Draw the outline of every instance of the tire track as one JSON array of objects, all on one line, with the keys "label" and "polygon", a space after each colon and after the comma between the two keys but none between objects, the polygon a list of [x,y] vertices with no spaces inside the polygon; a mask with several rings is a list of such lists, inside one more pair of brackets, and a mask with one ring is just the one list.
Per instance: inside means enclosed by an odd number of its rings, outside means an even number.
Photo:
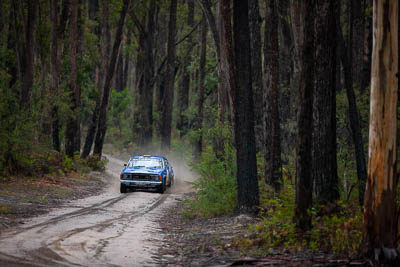
[{"label": "tire track", "polygon": [[[146,264],[153,265],[152,254],[158,246],[151,242],[149,237],[157,236],[158,224],[154,225],[154,216],[158,216],[158,213],[174,199],[175,194],[170,194],[172,187],[164,194],[159,194],[139,192],[124,194],[119,193],[119,180],[117,176],[123,162],[117,159],[107,156],[110,160],[107,166],[107,171],[112,177],[109,181],[108,188],[101,195],[85,200],[78,201],[67,207],[71,209],[60,215],[61,209],[54,211],[55,218],[42,218],[39,222],[28,224],[24,227],[7,232],[0,236],[0,263],[12,263],[16,266],[132,266]],[[2,243],[8,245],[2,250]],[[161,206],[161,210],[154,210]]]}]

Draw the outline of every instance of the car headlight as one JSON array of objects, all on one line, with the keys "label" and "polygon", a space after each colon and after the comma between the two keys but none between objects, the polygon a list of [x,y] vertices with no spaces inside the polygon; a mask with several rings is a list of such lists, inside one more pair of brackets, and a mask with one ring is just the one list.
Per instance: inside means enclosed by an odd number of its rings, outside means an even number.
[{"label": "car headlight", "polygon": [[162,180],[162,176],[160,175],[152,175],[149,177],[153,180]]}]

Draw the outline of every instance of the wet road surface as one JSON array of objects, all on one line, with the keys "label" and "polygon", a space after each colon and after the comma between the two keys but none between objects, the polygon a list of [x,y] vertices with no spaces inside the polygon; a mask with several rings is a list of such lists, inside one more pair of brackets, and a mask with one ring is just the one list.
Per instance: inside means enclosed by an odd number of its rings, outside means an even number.
[{"label": "wet road surface", "polygon": [[156,221],[162,214],[163,209],[180,199],[182,194],[191,191],[191,186],[187,182],[194,181],[194,176],[184,164],[171,161],[174,167],[176,179],[173,187],[163,194],[152,192],[133,192],[125,194],[119,194],[119,174],[125,162],[108,156],[109,161],[107,171],[110,177],[109,185],[101,195],[86,198],[68,203],[61,208],[53,211],[46,215],[35,218],[22,226],[3,233],[0,237],[0,266],[157,266],[157,250],[162,240],[162,234]]}]

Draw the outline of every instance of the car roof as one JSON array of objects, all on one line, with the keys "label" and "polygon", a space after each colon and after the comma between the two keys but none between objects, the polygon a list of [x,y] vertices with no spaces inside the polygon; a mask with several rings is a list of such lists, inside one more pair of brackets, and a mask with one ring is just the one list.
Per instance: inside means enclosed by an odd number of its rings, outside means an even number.
[{"label": "car roof", "polygon": [[130,159],[142,159],[146,158],[153,159],[162,159],[166,160],[166,158],[162,156],[150,155],[133,155],[135,156],[131,156]]}]

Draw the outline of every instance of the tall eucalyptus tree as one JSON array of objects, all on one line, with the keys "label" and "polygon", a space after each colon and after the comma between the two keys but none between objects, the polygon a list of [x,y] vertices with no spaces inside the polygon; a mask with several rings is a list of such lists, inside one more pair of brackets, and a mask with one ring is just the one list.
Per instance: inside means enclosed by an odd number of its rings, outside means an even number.
[{"label": "tall eucalyptus tree", "polygon": [[175,45],[176,33],[177,4],[177,0],[171,0],[170,5],[170,11],[168,27],[167,59],[167,67],[165,81],[165,91],[162,98],[161,103],[162,110],[161,113],[161,125],[160,129],[161,139],[161,149],[165,151],[169,151],[171,144],[172,118],[172,113],[174,94],[175,68],[176,44]]},{"label": "tall eucalyptus tree", "polygon": [[276,1],[274,0],[268,0],[267,4],[265,20],[264,57],[264,88],[263,101],[264,105],[263,109],[264,117],[264,161],[266,182],[273,187],[277,193],[280,189],[280,180],[282,176],[281,145],[280,125],[279,106],[279,58],[278,35],[278,17]]}]

